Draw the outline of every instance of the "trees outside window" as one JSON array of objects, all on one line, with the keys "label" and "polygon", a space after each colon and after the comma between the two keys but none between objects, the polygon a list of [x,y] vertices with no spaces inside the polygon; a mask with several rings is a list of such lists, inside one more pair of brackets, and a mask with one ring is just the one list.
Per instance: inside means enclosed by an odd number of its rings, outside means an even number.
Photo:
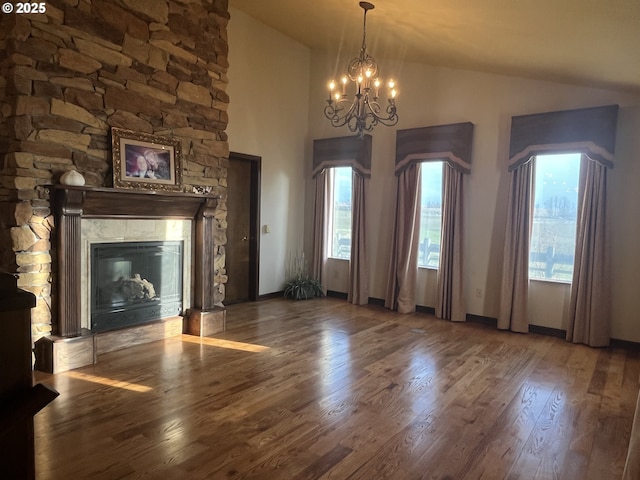
[{"label": "trees outside window", "polygon": [[434,162],[425,162],[421,164],[421,190],[419,247],[418,256],[418,266],[424,268],[438,269],[439,261],[441,237],[442,203],[442,186],[443,164],[442,160]]},{"label": "trees outside window", "polygon": [[535,159],[534,198],[533,220],[529,256],[529,279],[548,280],[571,283],[574,263],[574,254],[576,242],[576,230],[578,195],[581,155],[572,153],[568,154],[538,155]]},{"label": "trees outside window", "polygon": [[327,230],[330,236],[328,240],[330,258],[343,259],[349,260],[351,255],[351,229],[352,207],[352,167],[335,167],[329,169],[331,192],[329,203],[331,211],[329,228]]}]

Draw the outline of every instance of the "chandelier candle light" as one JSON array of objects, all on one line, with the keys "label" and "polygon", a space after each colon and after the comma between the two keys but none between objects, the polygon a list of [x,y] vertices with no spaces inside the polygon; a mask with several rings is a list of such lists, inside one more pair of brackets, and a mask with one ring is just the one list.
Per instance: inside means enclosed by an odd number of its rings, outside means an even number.
[{"label": "chandelier candle light", "polygon": [[[366,132],[371,132],[378,123],[388,126],[395,126],[398,122],[398,116],[396,112],[395,98],[397,94],[396,86],[393,80],[388,81],[389,94],[388,103],[384,112],[379,102],[379,93],[382,82],[378,75],[378,66],[374,58],[369,55],[366,50],[366,15],[368,11],[373,9],[374,5],[368,2],[359,2],[360,7],[364,10],[363,38],[360,54],[349,63],[347,75],[342,76],[340,89],[333,79],[329,84],[329,97],[324,112],[326,116],[334,127],[341,127],[347,125],[351,132],[357,132],[358,136],[363,137]],[[349,80],[355,84],[355,96],[348,98],[347,87]]]}]

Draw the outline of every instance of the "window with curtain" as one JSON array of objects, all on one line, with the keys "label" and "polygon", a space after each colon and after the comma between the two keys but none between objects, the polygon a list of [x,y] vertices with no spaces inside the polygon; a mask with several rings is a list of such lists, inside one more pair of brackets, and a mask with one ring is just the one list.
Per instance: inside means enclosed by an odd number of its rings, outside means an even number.
[{"label": "window with curtain", "polygon": [[[497,328],[526,333],[529,329],[528,306],[528,287],[531,278],[549,281],[562,281],[571,283],[567,328],[567,340],[594,346],[607,346],[610,340],[610,276],[607,231],[606,226],[607,172],[614,167],[614,158],[618,105],[609,105],[572,110],[540,113],[512,117],[509,156],[510,185],[505,238],[500,307]],[[559,151],[580,153],[582,157],[573,156],[573,174],[545,171],[543,156]],[[555,187],[564,189],[563,194],[573,193],[571,198],[551,200],[558,195],[541,193],[536,188],[545,185],[545,172],[547,179],[560,178]],[[578,197],[572,196],[577,184],[570,185],[566,177],[580,180]],[[570,220],[571,201],[577,204],[576,220]],[[547,186],[553,186],[553,182],[547,182]]]},{"label": "window with curtain", "polygon": [[433,162],[425,162],[421,163],[421,191],[420,214],[420,224],[418,262],[418,266],[423,268],[438,269],[440,252],[441,238],[442,204],[442,186],[443,164],[442,160]]},{"label": "window with curtain", "polygon": [[529,256],[529,279],[545,280],[569,283],[572,281],[576,240],[576,233],[578,198],[578,187],[580,171],[581,154],[577,153],[553,154],[537,155],[535,159],[533,220]]},{"label": "window with curtain", "polygon": [[327,230],[329,237],[327,242],[330,258],[350,260],[351,254],[352,189],[352,167],[335,167],[329,169],[330,197],[329,202],[331,213],[329,217],[329,224]]}]

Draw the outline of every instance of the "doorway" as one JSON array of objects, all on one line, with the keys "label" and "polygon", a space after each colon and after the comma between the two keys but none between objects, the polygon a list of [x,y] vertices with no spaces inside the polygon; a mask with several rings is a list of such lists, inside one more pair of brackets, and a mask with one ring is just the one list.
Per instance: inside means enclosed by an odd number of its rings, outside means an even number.
[{"label": "doorway", "polygon": [[229,166],[227,174],[227,224],[226,269],[228,279],[226,284],[225,303],[229,304],[258,300],[259,250],[259,229],[260,181],[261,157],[233,152],[231,152],[229,158]]}]

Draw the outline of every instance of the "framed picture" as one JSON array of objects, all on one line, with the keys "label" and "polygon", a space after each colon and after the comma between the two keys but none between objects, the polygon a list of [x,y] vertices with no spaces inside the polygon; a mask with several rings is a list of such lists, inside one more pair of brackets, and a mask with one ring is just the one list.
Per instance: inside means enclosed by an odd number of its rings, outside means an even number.
[{"label": "framed picture", "polygon": [[115,188],[173,191],[182,189],[182,165],[180,140],[176,138],[164,137],[116,128],[112,128],[113,178]]}]

